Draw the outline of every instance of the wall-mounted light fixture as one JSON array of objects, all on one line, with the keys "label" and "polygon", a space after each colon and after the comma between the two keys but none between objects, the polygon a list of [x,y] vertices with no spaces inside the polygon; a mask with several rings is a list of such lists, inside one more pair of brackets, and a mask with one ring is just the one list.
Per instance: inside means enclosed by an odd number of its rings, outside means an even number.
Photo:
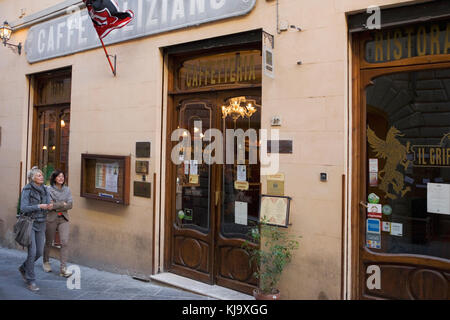
[{"label": "wall-mounted light fixture", "polygon": [[15,47],[16,48],[19,55],[21,54],[21,52],[22,46],[20,42],[18,45],[15,45],[7,42],[11,39],[10,38],[12,33],[12,29],[9,25],[7,21],[6,20],[2,26],[0,26],[0,38],[5,47],[6,46],[8,45],[11,48]]}]

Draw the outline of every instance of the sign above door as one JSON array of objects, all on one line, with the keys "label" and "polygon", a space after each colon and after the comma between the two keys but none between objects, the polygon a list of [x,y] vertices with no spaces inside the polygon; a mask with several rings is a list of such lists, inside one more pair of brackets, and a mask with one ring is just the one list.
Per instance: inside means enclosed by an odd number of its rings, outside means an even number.
[{"label": "sign above door", "polygon": [[[106,39],[105,44],[112,44],[179,29],[195,26],[206,23],[247,14],[255,7],[256,0],[143,0],[129,0],[120,2],[121,10],[131,9],[135,14],[134,21],[122,29],[112,31]],[[99,47],[100,43],[88,15],[87,11],[83,9],[82,11],[75,10],[74,13],[31,27],[28,33],[25,49],[28,62],[32,63]]]}]

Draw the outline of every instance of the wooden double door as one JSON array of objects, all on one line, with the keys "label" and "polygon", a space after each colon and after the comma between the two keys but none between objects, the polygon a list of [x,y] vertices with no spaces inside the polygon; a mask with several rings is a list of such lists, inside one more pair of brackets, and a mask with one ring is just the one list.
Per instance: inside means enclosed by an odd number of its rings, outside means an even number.
[{"label": "wooden double door", "polygon": [[[254,277],[255,265],[251,262],[249,254],[242,246],[249,239],[251,230],[257,226],[260,194],[260,185],[259,144],[252,134],[259,134],[261,123],[261,89],[242,89],[173,96],[173,107],[169,119],[169,139],[174,140],[168,143],[169,149],[167,163],[167,191],[166,206],[168,223],[166,229],[169,234],[166,245],[166,267],[169,271],[195,280],[226,287],[250,294],[258,283]],[[245,97],[245,105],[251,104],[257,111],[249,117],[244,116],[234,120],[232,116],[223,117],[222,106],[229,106],[232,98]],[[246,134],[244,139],[235,138],[234,133],[240,129]],[[250,154],[256,151],[256,164]],[[227,149],[227,144],[232,147]]]}]

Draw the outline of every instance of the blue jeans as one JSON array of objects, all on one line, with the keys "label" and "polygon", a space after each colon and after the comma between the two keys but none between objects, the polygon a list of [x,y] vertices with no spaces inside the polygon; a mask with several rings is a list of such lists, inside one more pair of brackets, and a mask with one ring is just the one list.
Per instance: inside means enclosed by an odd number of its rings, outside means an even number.
[{"label": "blue jeans", "polygon": [[25,272],[25,277],[29,283],[34,282],[35,280],[34,264],[43,254],[45,243],[45,238],[46,222],[36,222],[36,220],[33,224],[31,239],[32,243],[28,247],[28,255],[26,261],[22,265],[22,267]]}]

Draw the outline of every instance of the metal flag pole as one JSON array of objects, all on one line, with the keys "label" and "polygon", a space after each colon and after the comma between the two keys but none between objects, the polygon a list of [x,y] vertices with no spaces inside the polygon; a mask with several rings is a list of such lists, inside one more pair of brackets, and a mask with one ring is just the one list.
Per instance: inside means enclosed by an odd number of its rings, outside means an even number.
[{"label": "metal flag pole", "polygon": [[103,42],[102,38],[99,35],[99,38],[101,42],[103,48],[106,56],[108,60],[110,66],[114,76],[116,76],[116,55],[112,56],[114,57],[114,68],[110,59],[110,57],[112,55],[109,55]]}]

